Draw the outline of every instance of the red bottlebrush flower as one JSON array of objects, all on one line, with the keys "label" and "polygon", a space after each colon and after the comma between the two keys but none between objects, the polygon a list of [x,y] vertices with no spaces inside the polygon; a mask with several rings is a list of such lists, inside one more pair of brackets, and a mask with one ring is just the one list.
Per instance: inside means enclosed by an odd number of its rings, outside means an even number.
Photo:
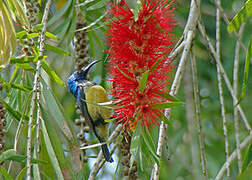
[{"label": "red bottlebrush flower", "polygon": [[[113,87],[112,92],[113,100],[117,102],[116,106],[115,115],[119,122],[121,122],[129,127],[134,129],[139,122],[148,129],[149,126],[158,125],[158,120],[163,113],[162,109],[153,108],[153,105],[167,101],[166,99],[159,95],[159,93],[169,92],[168,85],[170,78],[169,74],[172,70],[171,61],[168,57],[174,42],[172,32],[175,22],[170,4],[163,1],[155,0],[142,0],[142,7],[139,9],[137,19],[124,0],[122,0],[120,4],[111,4],[110,14],[112,19],[108,29],[108,37],[109,51],[108,49],[109,59],[108,63]],[[146,81],[142,81],[144,77],[148,77]],[[140,84],[144,82],[144,88]]]}]

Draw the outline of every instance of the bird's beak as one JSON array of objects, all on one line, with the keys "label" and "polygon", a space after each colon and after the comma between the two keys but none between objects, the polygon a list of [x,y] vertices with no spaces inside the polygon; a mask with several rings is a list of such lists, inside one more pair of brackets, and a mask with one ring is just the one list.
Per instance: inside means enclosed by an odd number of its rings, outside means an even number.
[{"label": "bird's beak", "polygon": [[101,60],[96,60],[92,62],[81,70],[81,73],[83,73],[83,77],[86,79],[87,79],[87,75],[92,66],[99,62],[101,62]]}]

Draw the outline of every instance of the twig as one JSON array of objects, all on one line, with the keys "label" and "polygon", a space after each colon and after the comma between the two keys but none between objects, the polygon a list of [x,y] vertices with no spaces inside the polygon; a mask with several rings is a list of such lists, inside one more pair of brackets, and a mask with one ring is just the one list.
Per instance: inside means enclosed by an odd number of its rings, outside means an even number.
[{"label": "twig", "polygon": [[194,125],[195,124],[194,120],[195,114],[195,109],[193,101],[194,101],[193,96],[193,85],[191,71],[191,66],[189,62],[186,64],[186,68],[183,82],[184,86],[185,106],[186,114],[186,118],[188,126],[188,132],[190,137],[191,143],[189,143],[189,145],[191,149],[191,159],[192,163],[189,169],[191,169],[193,177],[192,179],[201,179],[203,178],[199,175],[201,174],[199,170],[199,155],[196,128]]},{"label": "twig", "polygon": [[[34,151],[34,155],[35,157],[33,158],[39,159],[40,147],[40,122],[41,114],[40,103],[38,103],[37,108],[36,126],[36,142]],[[37,92],[37,101],[40,102],[40,92]],[[39,180],[41,179],[40,173],[36,174],[36,179]],[[39,167],[37,163],[36,165],[35,163],[34,168],[39,169]],[[38,89],[40,89],[40,86],[38,82]]]},{"label": "twig", "polygon": [[[230,23],[230,22],[226,14],[221,6],[221,4],[216,2],[218,1],[216,0],[214,0],[214,2],[216,6],[220,12],[223,18],[227,25]],[[247,52],[246,46],[241,42],[241,38],[240,40],[238,33],[237,35],[237,32],[235,32],[233,33],[235,37],[240,44],[242,48],[245,53]]]},{"label": "twig", "polygon": [[[191,2],[189,15],[186,26],[184,32],[184,41],[185,43],[182,55],[179,64],[171,89],[170,93],[171,95],[175,95],[178,89],[179,88],[183,73],[185,69],[185,65],[191,46],[194,35],[194,33],[197,23],[197,21],[199,17],[200,11],[199,6],[200,8],[200,0],[192,0]],[[163,147],[166,131],[167,126],[162,120],[160,125],[159,132],[159,136],[157,149],[156,153],[160,160],[162,153],[162,145]],[[160,168],[157,163],[155,163],[152,172],[150,180],[158,180],[159,176]],[[170,113],[170,109],[166,109],[164,114],[169,120]]]},{"label": "twig", "polygon": [[204,138],[202,130],[202,124],[200,116],[200,107],[199,90],[198,86],[197,69],[195,57],[192,51],[191,53],[191,61],[193,82],[194,96],[195,106],[196,114],[196,118],[198,127],[198,131],[199,137],[201,157],[203,173],[205,177],[206,180],[208,180],[208,174],[206,164],[206,157],[204,143]]},{"label": "twig", "polygon": [[[33,121],[34,111],[36,104],[38,88],[40,72],[41,64],[41,60],[38,60],[36,68],[36,71],[33,84],[33,89],[32,98],[31,102],[29,119],[28,126],[27,145],[27,180],[31,180],[31,165],[32,167],[31,159],[32,153],[31,155],[32,139],[32,131]],[[50,5],[52,1],[50,0],[48,0],[44,13],[42,21],[43,26],[41,34],[39,38],[40,40],[39,51],[39,55],[42,56],[43,56],[44,49],[44,45],[45,37],[46,27],[49,11]]]},{"label": "twig", "polygon": [[[233,152],[222,166],[218,173],[217,174],[217,175],[215,179],[216,180],[221,180],[223,177],[227,168],[227,165],[232,163],[235,159],[237,156],[237,150],[236,148]],[[248,146],[252,141],[252,133],[250,133],[246,138],[240,145],[240,149],[242,150]]]},{"label": "twig", "polygon": [[[187,39],[186,40],[184,49],[176,73],[171,89],[170,93],[171,95],[175,95],[177,92],[178,88],[179,88],[182,76],[185,69],[185,65],[187,58],[189,52],[191,47],[192,41],[194,36],[193,31],[188,31]],[[159,157],[159,162],[162,154],[162,147],[164,143],[167,126],[163,121],[161,121],[159,133],[159,136],[157,150],[156,152],[158,157]],[[155,163],[153,168],[152,173],[151,179],[156,180],[159,178],[159,167],[157,163]],[[169,119],[170,109],[166,109],[165,112],[165,114]]]},{"label": "twig", "polygon": [[[234,65],[233,76],[233,88],[234,94],[237,98],[238,86],[238,76],[239,64],[239,60],[240,46],[241,44],[239,40],[241,39],[241,36],[243,32],[244,28],[244,23],[240,28],[238,36],[239,39],[236,44],[235,53]],[[240,135],[239,128],[240,130],[239,123],[238,110],[236,106],[235,101],[233,101],[234,107],[234,117],[235,135],[236,142],[237,154],[238,164],[239,172],[241,172],[242,168],[241,152],[240,149]]]},{"label": "twig", "polygon": [[[101,167],[101,164],[103,159],[103,155],[101,149],[96,159],[96,162],[95,162],[91,171],[88,179],[90,180],[94,180],[96,176],[96,175]],[[114,131],[108,139],[108,142],[112,142],[113,140],[117,138],[121,131],[122,127],[122,125],[120,124],[118,124]]]},{"label": "twig", "polygon": [[[227,125],[226,116],[224,99],[222,83],[222,79],[219,65],[217,64],[216,63],[217,69],[217,73],[218,85],[219,95],[221,107],[221,111],[223,123],[223,127],[225,144],[225,149],[226,159],[228,158],[229,154],[229,147],[228,140]],[[221,20],[220,11],[218,8],[216,11],[216,57],[221,63],[221,50],[220,43],[221,35],[220,26]],[[228,164],[227,171],[227,177],[230,177],[230,171],[229,166]],[[217,3],[220,4],[220,0],[217,0]]]},{"label": "twig", "polygon": [[[224,69],[222,64],[216,57],[216,53],[214,48],[209,38],[206,33],[205,28],[202,22],[203,21],[199,21],[198,23],[199,29],[204,39],[206,40],[208,48],[209,48],[210,52],[216,61],[217,64],[219,65],[221,74],[223,77],[230,93],[235,103],[236,105],[238,101],[238,100],[234,94],[232,86],[228,77]],[[239,103],[237,106],[237,108],[241,116],[245,126],[249,133],[252,130],[244,112]]]}]

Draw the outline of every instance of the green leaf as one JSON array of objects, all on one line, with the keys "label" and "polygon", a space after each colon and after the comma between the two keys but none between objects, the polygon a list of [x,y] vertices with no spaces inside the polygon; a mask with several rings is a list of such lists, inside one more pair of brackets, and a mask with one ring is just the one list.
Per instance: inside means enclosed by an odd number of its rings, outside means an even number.
[{"label": "green leaf", "polygon": [[155,93],[158,95],[165,98],[166,99],[173,102],[178,102],[179,100],[175,97],[173,96],[168,93]]},{"label": "green leaf", "polygon": [[32,90],[32,88],[23,86],[18,84],[12,84],[11,82],[10,87],[12,88],[22,90],[20,91],[31,92]]},{"label": "green leaf", "polygon": [[18,64],[16,65],[27,71],[29,71],[33,73],[37,72],[35,70],[31,65],[27,64]]},{"label": "green leaf", "polygon": [[42,78],[42,86],[43,84],[42,94],[45,100],[45,106],[47,109],[47,113],[51,115],[51,116],[55,121],[58,126],[59,126],[63,133],[68,139],[68,141],[72,142],[72,144],[74,140],[73,133],[70,128],[70,125],[69,125],[71,121],[64,113],[64,109],[60,103],[57,100],[55,96],[52,91],[44,81]]},{"label": "green leaf", "polygon": [[154,109],[164,109],[173,107],[182,105],[185,103],[181,102],[165,102],[161,103],[153,104],[151,107]]},{"label": "green leaf", "polygon": [[236,180],[247,180],[252,179],[252,162],[250,162],[248,166],[245,170],[246,171],[241,172],[237,177]]},{"label": "green leaf", "polygon": [[64,14],[68,12],[66,11],[70,8],[72,8],[73,2],[72,0],[68,0],[62,8],[54,14],[52,18],[51,17],[47,24],[49,26],[50,26],[55,23],[60,19],[61,19]]},{"label": "green leaf", "polygon": [[237,31],[240,27],[245,21],[248,17],[252,15],[252,0],[248,0],[245,4],[239,11],[232,20],[229,24],[227,28],[227,29],[229,32],[230,33],[234,31]]},{"label": "green leaf", "polygon": [[0,158],[0,163],[1,163],[7,160],[11,157],[15,155],[16,155],[16,151],[13,149],[9,149],[1,153]]},{"label": "green leaf", "polygon": [[72,55],[61,48],[51,45],[46,43],[45,45],[45,49],[48,50],[49,50],[55,53],[66,56],[70,56]]},{"label": "green leaf", "polygon": [[147,80],[149,75],[149,71],[151,70],[147,70],[142,76],[139,83],[139,91],[142,92],[143,92],[146,86]]},{"label": "green leaf", "polygon": [[160,59],[156,61],[152,66],[150,70],[150,72],[154,71],[160,63]]},{"label": "green leaf", "polygon": [[39,59],[43,59],[45,57],[41,56],[40,57],[30,56],[25,56],[23,57],[11,57],[10,59],[10,63],[13,64],[17,64],[30,63],[34,63],[38,61]]},{"label": "green leaf", "polygon": [[130,168],[133,164],[133,162],[134,162],[139,151],[141,139],[141,126],[142,125],[138,124],[135,130],[131,139],[130,151],[131,155],[130,162]]},{"label": "green leaf", "polygon": [[56,73],[46,62],[45,60],[42,60],[42,67],[51,79],[53,80],[60,85],[64,86],[65,88],[65,84]]},{"label": "green leaf", "polygon": [[92,5],[85,10],[90,11],[91,11],[99,9],[105,7],[107,4],[108,3],[107,0],[103,0],[101,1],[100,1]]},{"label": "green leaf", "polygon": [[27,31],[21,31],[17,33],[16,34],[16,38],[20,40],[25,38],[26,36],[27,38]]},{"label": "green leaf", "polygon": [[33,29],[33,31],[38,31],[42,30],[43,26],[43,24],[37,24],[32,27]]},{"label": "green leaf", "polygon": [[14,110],[11,106],[7,105],[9,104],[5,102],[3,98],[2,100],[1,96],[0,99],[6,109],[13,117],[19,121],[22,117],[27,120],[29,120],[29,117],[26,115],[21,113],[21,112]]},{"label": "green leaf", "polygon": [[145,145],[145,146],[141,148],[143,148],[147,147],[149,152],[147,155],[146,153],[147,158],[150,152],[151,155],[157,164],[159,165],[159,159],[156,153],[156,149],[154,143],[154,142],[149,132],[148,132],[144,130],[143,129],[141,134],[143,138]]},{"label": "green leaf", "polygon": [[103,52],[104,49],[103,44],[103,43],[100,37],[96,35],[98,34],[95,33],[95,31],[89,31],[90,35],[94,38],[96,42]]},{"label": "green leaf", "polygon": [[77,31],[80,31],[88,29],[92,27],[93,26],[94,26],[100,22],[108,13],[107,12],[105,13],[98,18],[92,23],[87,26],[80,29],[75,30]]},{"label": "green leaf", "polygon": [[246,171],[245,170],[248,166],[249,164],[252,160],[252,145],[251,143],[247,149],[246,147],[245,153],[242,160],[243,164],[242,165],[242,171]]},{"label": "green leaf", "polygon": [[[13,155],[9,157],[5,160],[10,160],[21,163],[26,163],[27,156],[21,155]],[[37,163],[44,164],[49,163],[46,161],[32,158],[32,163],[36,163],[37,165]]]},{"label": "green leaf", "polygon": [[134,17],[135,23],[138,19],[139,13],[139,10],[142,6],[141,1],[137,0],[137,2],[135,8],[133,10]]},{"label": "green leaf", "polygon": [[134,81],[133,78],[132,78],[124,72],[117,66],[115,66],[124,76],[133,81]]},{"label": "green leaf", "polygon": [[111,118],[109,119],[105,119],[104,121],[109,123],[110,122],[114,121],[115,120],[117,119],[115,118]]},{"label": "green leaf", "polygon": [[1,166],[0,165],[0,170],[1,174],[4,179],[5,180],[14,180],[5,169]]},{"label": "green leaf", "polygon": [[244,70],[243,80],[242,87],[242,91],[239,99],[237,103],[237,105],[244,99],[246,91],[248,81],[249,73],[250,64],[250,60],[252,57],[252,35],[249,42],[249,46],[247,50],[245,65]]},{"label": "green leaf", "polygon": [[59,38],[55,35],[49,32],[47,32],[45,33],[46,37],[56,40],[59,40]]},{"label": "green leaf", "polygon": [[17,17],[18,18],[20,23],[21,23],[21,25],[28,27],[30,26],[30,23],[25,13],[22,2],[21,2],[18,0],[8,0],[9,5],[11,5],[12,9],[13,17]]},{"label": "green leaf", "polygon": [[43,134],[44,142],[45,142],[47,151],[52,163],[54,169],[57,177],[57,179],[64,179],[64,177],[61,170],[58,160],[54,151],[53,147],[51,143],[51,140],[48,134],[47,129],[45,125],[45,123],[43,119],[41,119],[41,126]]},{"label": "green leaf", "polygon": [[166,124],[170,126],[171,126],[171,122],[164,114],[158,118],[160,118],[160,120],[161,120]]},{"label": "green leaf", "polygon": [[16,178],[16,180],[23,180],[25,175],[26,175],[27,169],[27,167],[24,167],[19,173]]},{"label": "green leaf", "polygon": [[39,33],[29,33],[27,36],[28,39],[34,38],[39,36]]}]

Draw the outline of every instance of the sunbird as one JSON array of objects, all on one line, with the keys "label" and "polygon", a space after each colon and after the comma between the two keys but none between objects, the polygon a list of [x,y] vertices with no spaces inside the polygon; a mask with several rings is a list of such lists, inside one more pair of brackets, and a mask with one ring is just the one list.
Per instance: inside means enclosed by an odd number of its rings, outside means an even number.
[{"label": "sunbird", "polygon": [[[106,91],[103,87],[92,82],[88,81],[87,76],[89,71],[93,65],[101,61],[97,60],[91,63],[84,68],[78,71],[73,72],[71,76],[69,77],[68,82],[68,88],[73,95],[76,99],[78,105],[88,125],[93,131],[95,135],[98,139],[100,143],[106,142],[109,135],[109,131],[108,124],[105,120],[110,118],[111,113],[109,109],[103,106],[98,105],[97,103],[109,102],[109,99],[107,95]],[[107,144],[102,144],[101,147],[104,157],[107,162],[113,162],[113,160],[108,149]]]}]

